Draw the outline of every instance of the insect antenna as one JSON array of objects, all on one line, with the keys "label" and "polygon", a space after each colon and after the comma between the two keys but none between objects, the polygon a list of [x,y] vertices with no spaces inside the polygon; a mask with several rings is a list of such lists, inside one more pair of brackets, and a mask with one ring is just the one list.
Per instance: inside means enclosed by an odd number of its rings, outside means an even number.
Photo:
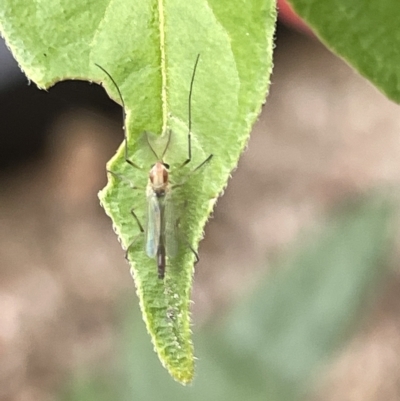
[{"label": "insect antenna", "polygon": [[151,144],[149,140],[148,133],[146,133],[146,140],[149,147],[152,152],[155,156],[156,160],[160,160],[159,157]]},{"label": "insect antenna", "polygon": [[168,133],[168,139],[166,145],[162,154],[161,159],[163,162],[165,154],[169,146],[171,138],[172,132],[172,130],[169,130]]},{"label": "insect antenna", "polygon": [[192,97],[194,82],[195,77],[198,63],[199,62],[200,54],[198,54],[195,63],[191,79],[189,92],[188,101],[188,157],[181,166],[182,167],[189,163],[190,162],[192,157],[191,138],[192,116],[192,110],[191,106],[192,102]]},{"label": "insect antenna", "polygon": [[126,120],[125,103],[121,92],[118,85],[114,79],[108,71],[97,63],[94,64],[103,71],[108,77],[113,84],[116,89],[118,94],[121,101],[123,118],[124,126],[123,125],[124,133],[124,140],[125,144],[124,149],[124,157],[125,161],[131,165],[136,168],[141,169],[138,165],[131,161],[128,157],[128,143],[127,136],[126,123],[125,125]]}]

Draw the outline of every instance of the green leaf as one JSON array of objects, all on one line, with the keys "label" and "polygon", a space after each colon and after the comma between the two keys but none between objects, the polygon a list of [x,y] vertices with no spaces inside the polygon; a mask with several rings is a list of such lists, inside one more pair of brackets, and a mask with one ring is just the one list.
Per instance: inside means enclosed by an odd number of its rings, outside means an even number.
[{"label": "green leaf", "polygon": [[400,31],[399,26],[400,4],[399,0],[293,0],[289,0],[296,12],[305,20],[324,43],[336,53],[342,57],[390,98],[396,102],[400,103],[400,54],[398,50],[400,46]]},{"label": "green leaf", "polygon": [[[109,72],[121,90],[126,108],[129,151],[129,158],[143,169],[135,169],[124,161],[122,146],[108,165],[108,169],[123,176],[125,180],[112,178],[100,195],[101,201],[125,249],[134,241],[129,253],[144,319],[160,359],[175,379],[183,383],[191,382],[193,374],[193,353],[190,331],[189,306],[194,257],[186,242],[196,249],[209,214],[238,159],[265,98],[272,64],[272,39],[275,21],[275,2],[271,0],[253,0],[245,5],[239,0],[60,0],[56,2],[49,0],[3,0],[0,12],[0,28],[18,62],[29,78],[44,89],[58,81],[70,78],[102,82],[115,100],[119,101],[116,91],[104,72],[94,65],[99,64]],[[130,211],[132,207],[144,226],[146,209],[145,190],[132,190],[126,181],[145,188],[150,167],[156,160],[143,136],[143,131],[152,132],[151,143],[159,156],[165,148],[167,128],[174,131],[164,161],[171,165],[171,182],[180,183],[190,171],[212,153],[213,160],[189,178],[185,185],[174,190],[176,217],[180,222],[180,250],[177,257],[168,262],[165,281],[158,279],[156,262],[146,256],[143,245],[144,239]],[[193,161],[183,169],[178,168],[187,157],[188,95],[190,81],[197,53],[201,55],[195,79],[192,105]]]}]

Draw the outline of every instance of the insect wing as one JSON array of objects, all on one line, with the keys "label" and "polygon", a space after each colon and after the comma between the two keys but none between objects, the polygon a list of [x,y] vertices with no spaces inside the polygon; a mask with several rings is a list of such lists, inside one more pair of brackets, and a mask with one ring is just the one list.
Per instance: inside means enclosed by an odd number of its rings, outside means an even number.
[{"label": "insect wing", "polygon": [[150,193],[147,197],[148,210],[147,211],[146,239],[145,246],[147,255],[152,258],[156,256],[160,238],[162,212],[160,203],[158,199],[154,193]]}]

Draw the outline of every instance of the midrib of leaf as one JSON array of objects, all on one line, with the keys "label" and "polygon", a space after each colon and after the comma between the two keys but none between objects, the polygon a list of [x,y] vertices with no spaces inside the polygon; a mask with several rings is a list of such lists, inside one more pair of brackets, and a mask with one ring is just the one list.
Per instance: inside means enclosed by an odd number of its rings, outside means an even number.
[{"label": "midrib of leaf", "polygon": [[160,50],[161,58],[160,56],[161,70],[161,76],[162,82],[161,87],[162,109],[162,133],[165,133],[167,128],[167,89],[166,91],[167,83],[166,63],[165,48],[165,31],[164,4],[164,0],[158,0],[159,27],[160,39]]}]

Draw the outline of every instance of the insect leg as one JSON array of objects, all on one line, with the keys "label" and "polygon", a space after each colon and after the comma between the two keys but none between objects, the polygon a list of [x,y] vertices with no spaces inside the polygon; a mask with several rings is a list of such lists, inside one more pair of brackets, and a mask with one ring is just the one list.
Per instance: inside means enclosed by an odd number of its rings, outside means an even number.
[{"label": "insect leg", "polygon": [[139,228],[142,234],[144,231],[144,229],[139,219],[134,211],[133,207],[131,210],[132,217],[133,216],[136,221]]},{"label": "insect leg", "polygon": [[[177,232],[180,238],[190,250],[193,254],[195,256],[195,260],[194,264],[196,264],[198,263],[200,259],[198,254],[189,242],[188,240],[179,229],[180,223],[180,222],[182,215],[178,217],[175,223],[176,228],[176,232]],[[183,209],[186,209],[187,205],[187,201],[185,201],[183,207]]]},{"label": "insect leg", "polygon": [[182,235],[181,234],[181,238],[194,255],[195,256],[195,260],[194,264],[197,264],[199,261],[200,260],[199,257],[198,253],[197,253],[187,239]]},{"label": "insect leg", "polygon": [[144,229],[140,221],[133,208],[130,211],[136,222],[139,228],[140,232],[133,240],[129,246],[127,248],[125,254],[125,259],[129,262],[128,256],[129,252],[132,247],[136,242],[140,235],[141,235],[144,233]]},{"label": "insect leg", "polygon": [[[139,237],[139,236],[143,234],[144,230],[143,226],[140,221],[133,208],[132,208],[130,212],[134,218],[139,228],[140,232],[134,239],[131,244],[127,247],[125,254],[125,258],[129,263],[128,256],[129,250],[130,250]],[[113,172],[109,170],[107,170],[109,173],[116,177],[116,178],[128,183],[132,189],[143,189],[143,188],[135,186],[134,186],[132,182],[125,177],[119,174]]]},{"label": "insect leg", "polygon": [[185,176],[181,182],[176,184],[171,185],[171,189],[173,189],[184,185],[193,174],[208,163],[212,158],[214,154],[210,154],[207,158],[194,169],[192,170],[187,174]]},{"label": "insect leg", "polygon": [[107,172],[111,174],[116,178],[129,184],[132,190],[133,189],[138,189],[143,190],[144,188],[136,186],[132,183],[129,179],[122,175],[114,172],[110,170],[107,170]]}]

